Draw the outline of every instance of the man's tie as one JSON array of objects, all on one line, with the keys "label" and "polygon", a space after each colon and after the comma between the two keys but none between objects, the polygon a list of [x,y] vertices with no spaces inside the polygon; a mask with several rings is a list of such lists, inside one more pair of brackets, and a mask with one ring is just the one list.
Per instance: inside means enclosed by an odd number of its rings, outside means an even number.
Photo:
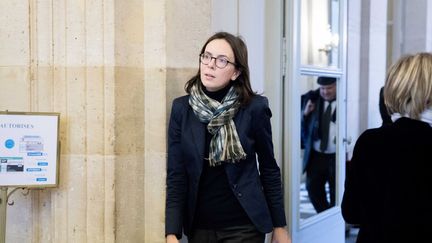
[{"label": "man's tie", "polygon": [[321,152],[324,152],[327,148],[329,135],[329,131],[330,123],[332,115],[332,109],[331,102],[333,101],[329,101],[326,109],[324,113],[323,114],[322,113],[320,126],[321,130],[321,137],[320,148]]}]

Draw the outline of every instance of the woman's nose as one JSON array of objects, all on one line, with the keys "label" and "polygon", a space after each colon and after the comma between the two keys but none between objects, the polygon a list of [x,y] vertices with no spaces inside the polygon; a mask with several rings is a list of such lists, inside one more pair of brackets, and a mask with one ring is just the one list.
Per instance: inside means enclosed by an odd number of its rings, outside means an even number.
[{"label": "woman's nose", "polygon": [[215,62],[216,64],[216,58],[213,58],[213,56],[208,64],[209,67],[211,68],[215,68],[216,66]]}]

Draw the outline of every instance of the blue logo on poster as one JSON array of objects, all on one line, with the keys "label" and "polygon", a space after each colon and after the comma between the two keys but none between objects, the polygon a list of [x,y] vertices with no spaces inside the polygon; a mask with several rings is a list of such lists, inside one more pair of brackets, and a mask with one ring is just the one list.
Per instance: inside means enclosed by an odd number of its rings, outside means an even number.
[{"label": "blue logo on poster", "polygon": [[9,149],[13,148],[15,144],[13,140],[11,139],[7,139],[5,142],[5,147]]}]

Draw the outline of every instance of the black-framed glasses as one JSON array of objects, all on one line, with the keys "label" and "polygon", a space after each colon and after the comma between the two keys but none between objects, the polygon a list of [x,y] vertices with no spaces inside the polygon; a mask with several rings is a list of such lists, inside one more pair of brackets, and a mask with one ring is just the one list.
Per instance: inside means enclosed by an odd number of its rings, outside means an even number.
[{"label": "black-framed glasses", "polygon": [[229,61],[226,57],[222,56],[214,57],[212,56],[208,53],[204,53],[200,54],[200,62],[205,65],[207,65],[213,60],[211,59],[215,59],[215,66],[221,69],[225,68],[228,64],[232,64],[232,65],[236,66],[236,64],[232,62]]}]

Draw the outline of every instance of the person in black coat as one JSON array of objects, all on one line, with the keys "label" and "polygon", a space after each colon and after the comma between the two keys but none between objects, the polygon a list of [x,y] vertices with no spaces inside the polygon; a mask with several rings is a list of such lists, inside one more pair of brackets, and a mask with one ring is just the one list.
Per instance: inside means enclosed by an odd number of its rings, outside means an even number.
[{"label": "person in black coat", "polygon": [[249,79],[249,71],[246,46],[242,39],[226,32],[218,32],[209,38],[199,54],[200,66],[197,74],[187,82],[185,88],[188,95],[177,98],[173,101],[168,131],[168,147],[165,232],[167,243],[177,243],[183,232],[188,238],[189,243],[232,242],[264,243],[266,233],[272,232],[273,242],[287,243],[292,242],[285,228],[286,224],[281,176],[280,170],[274,158],[270,120],[271,116],[267,98],[256,94],[252,91]]},{"label": "person in black coat", "polygon": [[[301,128],[301,145],[304,150],[303,161],[303,170],[306,174],[306,187],[310,201],[314,207],[317,213],[321,212],[335,205],[335,166],[336,162],[335,158],[336,144],[336,78],[332,77],[318,77],[317,82],[320,86],[319,89],[309,91],[301,96],[302,111]],[[329,187],[330,201],[328,198],[326,188],[327,182]]]},{"label": "person in black coat", "polygon": [[342,204],[342,215],[346,222],[360,227],[356,243],[399,243],[412,242],[421,243],[431,242],[430,233],[432,226],[430,219],[432,215],[430,208],[432,204],[432,194],[431,179],[432,159],[430,151],[432,146],[432,53],[419,53],[403,57],[391,66],[387,74],[384,90],[384,98],[393,123],[373,129],[369,129],[360,135],[355,145],[352,159],[348,165]]}]

